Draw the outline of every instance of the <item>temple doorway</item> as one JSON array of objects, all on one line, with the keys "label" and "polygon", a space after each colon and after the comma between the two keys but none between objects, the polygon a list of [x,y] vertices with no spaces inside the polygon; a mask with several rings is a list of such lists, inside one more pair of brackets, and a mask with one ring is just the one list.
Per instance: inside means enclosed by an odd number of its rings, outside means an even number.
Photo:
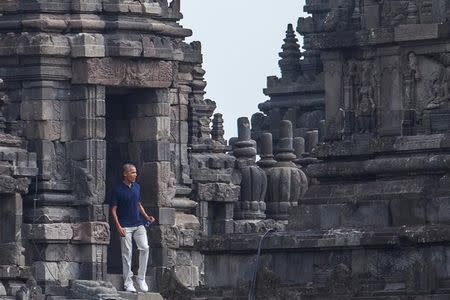
[{"label": "temple doorway", "polygon": [[[138,174],[137,180],[142,187],[154,186],[155,182],[150,181],[156,180],[150,176],[142,176],[143,166],[147,162],[155,160],[154,154],[154,150],[157,145],[158,135],[158,128],[157,124],[161,115],[161,105],[158,100],[158,90],[152,89],[106,88],[106,140],[107,144],[106,157],[106,203],[110,199],[113,188],[122,181],[122,174],[121,170],[124,163],[131,163],[137,166]],[[111,240],[108,249],[108,262],[107,266],[108,274],[122,274],[122,266],[120,250],[120,238],[110,216],[111,236]],[[138,257],[136,248],[134,244],[133,255],[133,272],[137,275],[137,267]],[[142,202],[145,208],[155,204]]]}]

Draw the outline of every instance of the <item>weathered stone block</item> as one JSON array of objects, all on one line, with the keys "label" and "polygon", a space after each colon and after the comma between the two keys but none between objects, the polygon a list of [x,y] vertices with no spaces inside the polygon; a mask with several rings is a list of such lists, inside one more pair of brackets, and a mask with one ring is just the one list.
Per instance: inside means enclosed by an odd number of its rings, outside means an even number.
[{"label": "weathered stone block", "polygon": [[171,120],[184,121],[188,121],[189,115],[188,109],[188,105],[171,105]]},{"label": "weathered stone block", "polygon": [[32,81],[23,83],[22,97],[22,101],[49,101],[54,100],[63,101],[70,100],[70,86],[67,82],[55,81]]},{"label": "weathered stone block", "polygon": [[100,204],[96,205],[88,206],[87,213],[89,216],[89,220],[101,222],[108,222],[109,220],[109,206],[105,204]]},{"label": "weathered stone block", "polygon": [[154,247],[166,247],[175,249],[180,247],[180,239],[181,241],[180,231],[175,227],[164,225],[161,226],[153,227],[150,231],[150,239],[152,242]]},{"label": "weathered stone block", "polygon": [[74,131],[74,139],[104,139],[106,135],[106,126],[104,118],[98,117],[100,118],[78,118],[76,121],[77,126],[75,126]]},{"label": "weathered stone block", "polygon": [[50,262],[68,261],[77,262],[82,260],[82,256],[80,254],[80,250],[79,246],[71,244],[61,243],[62,244],[39,244],[37,245],[40,255],[34,252],[34,260],[38,261],[41,259]]},{"label": "weathered stone block", "polygon": [[115,37],[107,40],[106,47],[106,56],[123,56],[136,57],[140,57],[143,51],[143,46],[141,41],[131,40],[129,38],[121,37]]},{"label": "weathered stone block", "polygon": [[91,263],[99,263],[106,262],[108,246],[104,244],[86,244],[84,245],[77,245],[78,247],[78,254],[80,258],[80,262]]},{"label": "weathered stone block", "polygon": [[29,223],[37,222],[40,223],[74,223],[80,221],[80,216],[78,210],[74,208],[69,207],[51,206],[45,206],[41,207],[36,207],[36,221],[35,218],[35,214],[34,210],[26,210],[25,220]]},{"label": "weathered stone block", "polygon": [[[175,214],[174,223],[175,225],[181,228],[188,229],[199,230],[200,228],[200,224],[198,218],[194,215],[178,212]],[[201,202],[204,203],[208,203],[206,202]]]},{"label": "weathered stone block", "polygon": [[13,239],[12,242],[8,243],[2,243],[0,240],[0,253],[2,253],[2,256],[0,256],[0,264],[3,265],[19,265],[23,264],[24,260],[21,252],[23,248],[17,244]]},{"label": "weathered stone block", "polygon": [[62,261],[57,263],[58,262],[48,262],[38,261],[33,263],[35,278],[37,280],[45,280],[52,281],[59,280],[63,286],[67,286],[70,279],[78,279],[80,275],[80,267],[79,263],[73,262],[66,262]]},{"label": "weathered stone block", "polygon": [[441,223],[448,224],[450,223],[450,198],[448,197],[439,197],[441,198],[432,199],[427,205],[426,211],[427,215],[427,221],[433,224],[437,224]]},{"label": "weathered stone block", "polygon": [[[71,56],[75,58],[80,57],[105,57],[105,51],[104,40],[103,35],[99,34],[83,33],[79,33],[70,38],[71,46]],[[77,5],[73,3],[72,5],[81,8],[81,2]],[[96,9],[95,4],[91,4],[91,9]],[[100,3],[96,4],[101,7]]]},{"label": "weathered stone block", "polygon": [[151,256],[151,265],[154,266],[163,266],[172,267],[176,265],[177,261],[177,253],[178,251],[172,249],[164,248],[157,248],[152,245],[151,250],[152,251]]},{"label": "weathered stone block", "polygon": [[110,236],[110,231],[109,224],[105,222],[87,222],[81,223],[73,224],[72,229],[73,227],[73,236],[72,240],[77,243],[102,244],[109,244]]},{"label": "weathered stone block", "polygon": [[31,150],[37,154],[37,158],[40,160],[54,160],[55,158],[55,150],[54,143],[50,141],[46,140],[34,140],[29,142],[29,146]]},{"label": "weathered stone block", "polygon": [[54,223],[52,224],[33,224],[25,225],[24,228],[25,235],[28,239],[35,240],[44,240],[51,241],[49,240],[60,241],[65,241],[67,242],[73,238],[73,233],[72,224],[66,223]]},{"label": "weathered stone block", "polygon": [[206,201],[229,202],[233,202],[238,200],[239,195],[240,191],[240,187],[232,184],[222,183],[198,183],[198,187],[197,192],[199,202],[200,201]]},{"label": "weathered stone block", "polygon": [[0,175],[0,192],[3,193],[9,194],[22,193],[26,193],[28,192],[29,180],[26,178],[22,178],[14,179],[13,177],[2,175]]},{"label": "weathered stone block", "polygon": [[154,207],[169,206],[170,201],[175,195],[175,189],[174,182],[171,176],[170,162],[151,162],[142,164],[140,178],[142,203],[147,207]]},{"label": "weathered stone block", "polygon": [[191,266],[177,266],[174,268],[174,272],[180,282],[186,286],[191,287],[195,287],[199,285],[199,272],[197,267]]},{"label": "weathered stone block", "polygon": [[8,295],[6,293],[6,289],[4,285],[0,282],[0,296],[4,296]]},{"label": "weathered stone block", "polygon": [[189,139],[188,130],[189,126],[188,122],[182,121],[173,121],[173,119],[170,123],[170,138],[171,142],[176,143],[187,144]]},{"label": "weathered stone block", "polygon": [[[72,87],[71,96],[72,100],[83,100],[83,101],[87,100],[93,101],[94,100],[102,100],[104,101],[106,97],[106,87],[102,85],[72,85]],[[90,102],[86,101],[85,103],[87,106]],[[87,114],[83,114],[80,116],[84,116]],[[88,108],[92,108],[88,106],[86,107]]]},{"label": "weathered stone block", "polygon": [[425,224],[426,214],[425,210],[426,208],[426,204],[424,199],[402,199],[400,198],[391,200],[390,205],[390,212],[393,226],[411,225],[418,224]]},{"label": "weathered stone block", "polygon": [[167,140],[163,140],[159,141],[153,140],[155,141],[137,142],[132,142],[128,144],[130,159],[137,161],[147,162],[162,161],[170,161],[170,142]]},{"label": "weathered stone block", "polygon": [[72,3],[71,9],[76,12],[101,12],[102,10],[102,1],[100,0],[73,0]]},{"label": "weathered stone block", "polygon": [[17,54],[22,55],[37,55],[60,56],[67,56],[70,52],[70,47],[68,39],[66,36],[57,34],[41,33],[28,33],[24,32],[26,33],[22,33],[17,42]]},{"label": "weathered stone block", "polygon": [[161,225],[174,225],[175,223],[175,210],[176,209],[172,208],[163,207],[158,209],[158,216],[157,214],[158,223]]},{"label": "weathered stone block", "polygon": [[420,40],[435,39],[449,35],[448,34],[448,27],[444,26],[440,24],[401,24],[395,27],[395,41],[398,42],[416,40]]},{"label": "weathered stone block", "polygon": [[71,159],[76,160],[85,160],[92,159],[101,160],[106,158],[106,140],[83,140],[81,141],[74,141],[69,143],[70,146],[69,151]]},{"label": "weathered stone block", "polygon": [[102,117],[106,115],[105,108],[105,99],[90,99],[88,100],[79,100],[70,102],[71,106],[71,116],[81,118],[94,117]]},{"label": "weathered stone block", "polygon": [[143,118],[135,118],[130,121],[130,130],[132,141],[142,141],[157,140],[168,139],[170,134],[170,117],[145,117]]},{"label": "weathered stone block", "polygon": [[30,121],[26,122],[25,133],[26,137],[30,139],[37,139],[53,141],[59,140],[61,137],[62,127],[63,125],[61,121],[49,120],[42,121]]},{"label": "weathered stone block", "polygon": [[196,238],[198,238],[198,230],[186,229],[184,229],[179,231],[180,241],[179,240],[180,246],[189,247],[193,247],[195,243]]},{"label": "weathered stone block", "polygon": [[168,103],[138,103],[140,104],[132,105],[131,109],[130,114],[132,118],[141,117],[150,117],[165,116],[169,116],[170,106]]}]

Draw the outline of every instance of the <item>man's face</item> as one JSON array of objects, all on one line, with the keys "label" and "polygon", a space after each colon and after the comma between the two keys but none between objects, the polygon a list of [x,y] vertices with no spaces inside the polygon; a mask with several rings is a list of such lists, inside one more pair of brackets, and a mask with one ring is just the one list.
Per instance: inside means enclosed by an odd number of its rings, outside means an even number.
[{"label": "man's face", "polygon": [[129,168],[128,169],[125,173],[124,171],[124,177],[125,181],[129,182],[130,183],[134,183],[136,179],[137,175],[137,171],[135,167],[134,166]]}]

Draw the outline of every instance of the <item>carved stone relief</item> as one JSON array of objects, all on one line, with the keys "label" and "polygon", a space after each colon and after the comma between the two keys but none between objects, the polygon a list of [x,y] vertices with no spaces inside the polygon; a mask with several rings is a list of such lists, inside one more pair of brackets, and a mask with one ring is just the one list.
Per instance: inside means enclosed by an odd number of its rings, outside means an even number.
[{"label": "carved stone relief", "polygon": [[146,87],[161,88],[166,88],[171,86],[173,79],[173,63],[166,61],[152,61],[148,60],[136,61],[123,60],[110,58],[95,58],[84,60],[78,60],[73,63],[73,72],[74,76],[72,81],[77,84],[81,83],[96,84],[111,86]]},{"label": "carved stone relief", "polygon": [[407,66],[405,70],[404,87],[405,85],[405,107],[416,109],[419,113],[425,110],[438,109],[447,107],[450,99],[450,55],[445,53],[438,55],[431,55],[427,56],[421,55],[417,55],[413,52],[409,52],[407,56]]},{"label": "carved stone relief", "polygon": [[376,116],[377,106],[379,102],[379,84],[380,77],[375,64],[373,61],[366,60],[362,61],[354,60],[349,60],[344,67],[344,106],[343,110],[346,112],[350,111],[355,117],[353,118],[356,126],[350,126],[353,128],[359,133],[366,133],[373,132],[376,126]]}]

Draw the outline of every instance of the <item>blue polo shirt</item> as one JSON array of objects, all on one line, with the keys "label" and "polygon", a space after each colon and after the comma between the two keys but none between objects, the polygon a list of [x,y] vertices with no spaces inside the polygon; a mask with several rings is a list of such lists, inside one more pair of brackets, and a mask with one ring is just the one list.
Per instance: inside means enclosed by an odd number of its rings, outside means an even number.
[{"label": "blue polo shirt", "polygon": [[135,182],[129,187],[124,183],[119,184],[118,186],[114,188],[110,201],[110,207],[117,206],[117,213],[119,222],[122,227],[133,227],[138,226],[144,224],[139,211],[138,205],[140,201],[140,185]]}]

